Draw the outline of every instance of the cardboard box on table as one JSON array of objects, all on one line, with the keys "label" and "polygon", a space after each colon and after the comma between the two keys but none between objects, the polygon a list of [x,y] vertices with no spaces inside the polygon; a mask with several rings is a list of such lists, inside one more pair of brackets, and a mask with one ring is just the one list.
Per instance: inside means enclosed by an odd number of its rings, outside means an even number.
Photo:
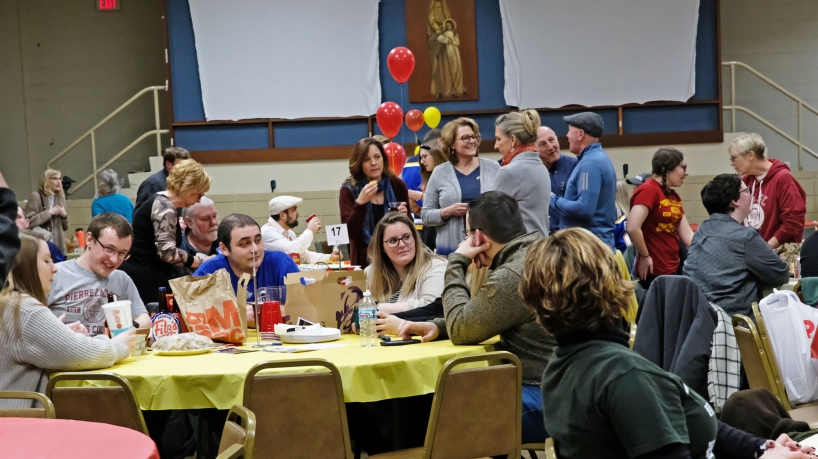
[{"label": "cardboard box on table", "polygon": [[[366,287],[366,277],[363,271],[341,271],[328,273],[322,269],[288,274],[283,281],[287,288],[286,301],[282,313],[288,315],[290,323],[296,323],[300,317],[323,326],[341,329],[341,333],[355,333],[354,318],[358,303],[362,300],[364,291]],[[316,280],[310,285],[302,284],[302,277],[308,284],[307,278]]]}]

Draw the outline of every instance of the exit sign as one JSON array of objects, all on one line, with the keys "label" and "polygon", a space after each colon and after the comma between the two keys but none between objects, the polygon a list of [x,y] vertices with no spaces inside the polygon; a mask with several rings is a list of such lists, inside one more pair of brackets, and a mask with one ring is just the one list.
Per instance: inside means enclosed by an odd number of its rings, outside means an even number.
[{"label": "exit sign", "polygon": [[120,10],[120,0],[96,0],[97,11],[115,11]]}]

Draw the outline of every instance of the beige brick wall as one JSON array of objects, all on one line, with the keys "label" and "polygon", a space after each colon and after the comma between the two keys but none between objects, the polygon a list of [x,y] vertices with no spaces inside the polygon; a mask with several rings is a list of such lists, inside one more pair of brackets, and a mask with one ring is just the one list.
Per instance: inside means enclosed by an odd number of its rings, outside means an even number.
[{"label": "beige brick wall", "polygon": [[[268,220],[268,202],[272,195],[268,193],[253,194],[223,195],[208,195],[215,202],[220,217],[236,212],[250,215],[262,225]],[[297,234],[303,231],[304,219],[314,212],[321,218],[323,225],[339,224],[338,190],[299,192],[297,194],[305,200],[299,207],[301,225],[296,230]],[[697,224],[706,219],[708,215],[700,200],[700,189],[716,174],[689,176],[682,187],[677,190],[683,201],[685,211],[690,223]],[[818,209],[816,209],[816,196],[818,196],[818,172],[804,171],[792,173],[806,191],[807,220],[818,220]],[[67,202],[71,232],[77,228],[86,228],[91,218],[91,200],[71,199]],[[323,230],[316,236],[315,241],[327,240]]]},{"label": "beige brick wall", "polygon": [[[700,192],[702,187],[716,175],[698,176],[689,176],[682,187],[677,190],[682,199],[685,211],[689,222],[693,224],[697,224],[708,218],[707,212],[701,202]],[[818,212],[816,211],[815,200],[818,195],[818,172],[808,171],[802,171],[800,172],[792,172],[794,176],[805,190],[807,211],[806,220],[818,220]]]},{"label": "beige brick wall", "polygon": [[[219,217],[223,217],[231,213],[242,213],[252,216],[262,225],[269,219],[268,202],[273,195],[261,194],[219,195],[208,195],[216,204]],[[324,225],[339,224],[340,220],[338,201],[338,191],[316,191],[299,193],[298,196],[303,198],[304,202],[299,206],[300,217],[300,226],[295,230],[299,234],[305,228],[304,219],[313,213],[318,215]],[[69,199],[68,204],[70,235],[78,228],[86,228],[91,219],[91,199]],[[323,229],[315,236],[315,241],[327,240]]]}]

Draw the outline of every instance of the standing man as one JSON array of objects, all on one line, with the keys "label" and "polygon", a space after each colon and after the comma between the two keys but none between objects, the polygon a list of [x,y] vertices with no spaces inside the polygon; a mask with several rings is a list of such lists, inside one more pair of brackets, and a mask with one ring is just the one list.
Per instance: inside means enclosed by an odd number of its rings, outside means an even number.
[{"label": "standing man", "polygon": [[805,191],[792,175],[787,165],[780,160],[765,158],[766,147],[761,136],[755,133],[749,133],[738,137],[730,144],[729,151],[731,164],[750,190],[752,201],[749,214],[743,222],[745,226],[757,229],[769,246],[774,249],[785,243],[800,243],[802,239],[806,212]]},{"label": "standing man", "polygon": [[324,254],[311,251],[307,249],[312,245],[314,234],[322,228],[321,220],[316,216],[312,217],[307,223],[307,228],[298,238],[291,229],[298,226],[299,213],[297,207],[304,199],[291,196],[278,196],[269,201],[270,220],[260,229],[266,250],[280,251],[288,254],[299,253],[301,263],[309,264],[323,262],[338,261],[339,257],[337,249],[333,250],[333,254]]},{"label": "standing man", "polygon": [[582,227],[592,232],[614,251],[615,247],[613,234],[617,213],[615,205],[616,177],[614,166],[602,148],[599,138],[602,134],[604,125],[602,118],[594,112],[584,112],[562,118],[569,124],[568,134],[569,150],[578,157],[578,162],[568,180],[564,197],[552,194],[549,210],[560,219],[560,228]]},{"label": "standing man", "polygon": [[69,324],[79,321],[87,330],[90,337],[105,333],[104,326],[105,316],[101,306],[107,303],[109,294],[114,294],[117,300],[127,300],[131,302],[132,319],[142,328],[148,328],[151,322],[147,311],[131,278],[124,272],[117,269],[129,255],[132,242],[132,229],[126,218],[116,213],[106,212],[91,219],[86,236],[87,249],[79,258],[61,263],[53,281],[52,289],[48,296],[48,306],[53,314]]},{"label": "standing man", "polygon": [[[538,128],[538,135],[536,143],[540,158],[550,173],[551,189],[552,195],[564,196],[566,185],[570,176],[578,161],[575,157],[571,156],[561,155],[557,136],[553,130],[545,125]],[[549,234],[552,234],[559,229],[559,214],[553,211],[549,207]]]},{"label": "standing man", "polygon": [[138,209],[140,205],[157,192],[164,191],[167,189],[167,178],[170,172],[176,164],[183,160],[190,159],[189,152],[183,148],[172,146],[166,148],[163,152],[163,169],[153,174],[146,179],[139,185],[134,210]]},{"label": "standing man", "polygon": [[184,211],[185,230],[182,236],[182,243],[179,248],[200,257],[204,262],[209,256],[218,255],[217,250],[219,246],[217,232],[219,223],[217,213],[214,202],[210,199],[203,196],[198,203],[192,205]]}]

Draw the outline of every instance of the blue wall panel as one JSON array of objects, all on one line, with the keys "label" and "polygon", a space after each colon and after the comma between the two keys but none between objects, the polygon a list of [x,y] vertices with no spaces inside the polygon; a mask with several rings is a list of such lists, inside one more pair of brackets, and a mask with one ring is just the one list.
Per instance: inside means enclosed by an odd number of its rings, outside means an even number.
[{"label": "blue wall panel", "polygon": [[700,106],[660,107],[650,107],[630,108],[623,110],[623,130],[625,134],[706,130],[717,129],[720,115],[719,107],[715,105],[702,105]]},{"label": "blue wall panel", "polygon": [[199,126],[180,126],[175,129],[176,140],[175,144],[192,151],[250,149],[261,149],[269,147],[267,123],[250,124],[205,125]]},{"label": "blue wall panel", "polygon": [[202,100],[202,94],[194,36],[188,0],[167,0],[169,47],[169,56],[171,71],[174,121],[205,121],[205,115]]},{"label": "blue wall panel", "polygon": [[[395,47],[406,45],[405,0],[382,0],[379,4],[379,30],[380,74],[383,100],[399,103],[405,111],[416,108],[422,110],[433,104],[443,111],[506,109],[503,93],[504,67],[501,17],[498,0],[474,0],[477,37],[479,100],[417,104],[408,104],[408,86],[403,88],[393,80],[386,66],[387,53]],[[188,0],[167,0],[174,115],[175,121],[205,121],[204,112],[192,24]],[[718,108],[694,106],[690,107],[649,107],[624,110],[625,133],[662,132],[715,129],[719,126]],[[365,120],[334,120],[332,121],[278,123],[275,127],[276,147],[292,147],[350,145],[367,134]],[[700,0],[700,6],[696,53],[696,92],[692,100],[714,99],[718,97],[717,23],[716,0]],[[176,127],[176,144],[192,150],[267,148],[266,125],[228,129],[223,126]],[[562,117],[577,110],[549,112],[542,115],[544,125],[550,125],[560,136],[568,132]],[[616,109],[602,109],[598,111],[605,121],[605,134],[617,134]],[[493,139],[493,115],[475,116],[484,139]],[[402,142],[414,142],[415,135],[405,127],[395,140]],[[429,129],[425,126],[417,133],[421,138]],[[452,118],[444,117],[441,126]],[[375,125],[375,133],[381,132]]]},{"label": "blue wall panel", "polygon": [[353,145],[368,135],[366,118],[361,120],[344,120],[334,121],[330,123],[325,121],[307,122],[293,122],[274,124],[275,144],[276,148],[315,146],[334,146]]}]

